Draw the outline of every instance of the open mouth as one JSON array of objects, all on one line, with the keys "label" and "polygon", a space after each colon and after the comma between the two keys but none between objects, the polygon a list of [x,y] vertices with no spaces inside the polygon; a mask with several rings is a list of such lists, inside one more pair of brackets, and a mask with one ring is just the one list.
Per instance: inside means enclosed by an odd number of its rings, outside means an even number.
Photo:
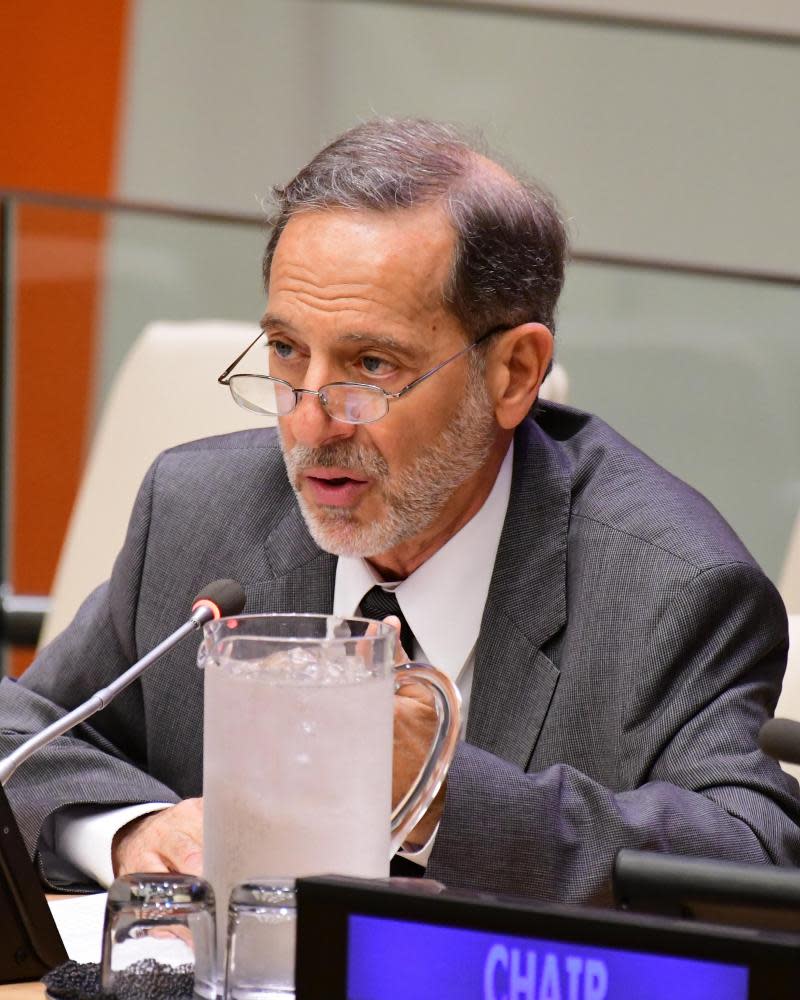
[{"label": "open mouth", "polygon": [[304,477],[313,498],[317,503],[330,506],[340,506],[345,507],[355,505],[369,486],[369,480],[344,474],[342,470],[314,470],[313,473],[306,472]]}]

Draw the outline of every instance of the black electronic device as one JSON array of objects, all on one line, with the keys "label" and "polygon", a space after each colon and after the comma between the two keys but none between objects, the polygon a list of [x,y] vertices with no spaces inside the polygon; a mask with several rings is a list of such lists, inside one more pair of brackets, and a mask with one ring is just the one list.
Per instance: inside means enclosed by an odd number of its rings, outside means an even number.
[{"label": "black electronic device", "polygon": [[790,932],[800,935],[800,870],[774,866],[739,863],[625,849],[618,852],[615,862],[613,879],[615,900],[623,909],[708,922]]},{"label": "black electronic device", "polygon": [[718,927],[599,909],[542,905],[515,898],[445,890],[436,895],[416,880],[400,888],[390,882],[324,877],[297,880],[298,906],[296,1000],[506,1000],[527,997],[578,997],[582,1000],[650,1000],[712,998],[718,1000],[795,999],[800,976],[800,949],[796,935]]},{"label": "black electronic device", "polygon": [[4,983],[36,980],[52,968],[66,961],[68,957],[49,908],[42,886],[26,848],[4,791],[0,785],[0,982]]}]

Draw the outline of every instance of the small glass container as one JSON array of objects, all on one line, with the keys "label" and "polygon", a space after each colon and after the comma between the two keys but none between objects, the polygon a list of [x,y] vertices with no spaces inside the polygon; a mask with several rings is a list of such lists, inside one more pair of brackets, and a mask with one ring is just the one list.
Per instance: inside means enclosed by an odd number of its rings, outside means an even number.
[{"label": "small glass container", "polygon": [[296,895],[294,879],[269,878],[260,880],[253,879],[234,887],[230,897],[225,982],[225,1000],[290,1000],[295,994]]},{"label": "small glass container", "polygon": [[158,983],[159,993],[185,995],[191,986],[196,996],[210,1000],[216,997],[215,977],[216,935],[214,893],[209,884],[199,877],[172,873],[132,874],[118,878],[109,889],[104,926],[101,965],[101,983],[103,991],[116,994],[121,1000],[150,994]]}]

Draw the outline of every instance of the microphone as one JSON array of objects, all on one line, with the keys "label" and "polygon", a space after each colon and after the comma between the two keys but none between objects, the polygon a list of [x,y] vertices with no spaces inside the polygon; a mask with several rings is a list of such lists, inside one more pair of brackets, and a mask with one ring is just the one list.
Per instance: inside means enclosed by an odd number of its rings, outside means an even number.
[{"label": "microphone", "polygon": [[209,621],[238,614],[243,608],[246,600],[244,592],[241,586],[237,581],[230,579],[220,579],[209,584],[201,591],[197,595],[192,605],[193,619],[203,607],[209,611],[209,615],[198,620],[201,625]]},{"label": "microphone", "polygon": [[0,785],[5,785],[17,768],[34,753],[108,705],[116,696],[136,679],[152,664],[187,635],[212,620],[239,613],[245,605],[244,591],[239,583],[230,579],[222,579],[209,584],[194,599],[190,619],[106,687],[97,692],[86,701],[26,741],[0,763]]},{"label": "microphone", "polygon": [[773,718],[764,723],[759,732],[758,742],[762,750],[777,760],[792,764],[800,764],[800,722],[782,718]]}]

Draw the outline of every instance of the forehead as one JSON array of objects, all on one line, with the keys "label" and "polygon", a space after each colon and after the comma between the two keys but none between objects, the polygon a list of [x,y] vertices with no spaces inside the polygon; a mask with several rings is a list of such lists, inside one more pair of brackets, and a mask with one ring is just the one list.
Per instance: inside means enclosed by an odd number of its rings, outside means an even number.
[{"label": "forehead", "polygon": [[292,217],[280,237],[273,258],[268,291],[271,312],[287,306],[332,314],[382,313],[387,320],[418,321],[420,313],[443,310],[442,292],[449,273],[455,241],[454,233],[442,207],[426,206],[421,208],[385,213],[339,209],[305,212]]}]

